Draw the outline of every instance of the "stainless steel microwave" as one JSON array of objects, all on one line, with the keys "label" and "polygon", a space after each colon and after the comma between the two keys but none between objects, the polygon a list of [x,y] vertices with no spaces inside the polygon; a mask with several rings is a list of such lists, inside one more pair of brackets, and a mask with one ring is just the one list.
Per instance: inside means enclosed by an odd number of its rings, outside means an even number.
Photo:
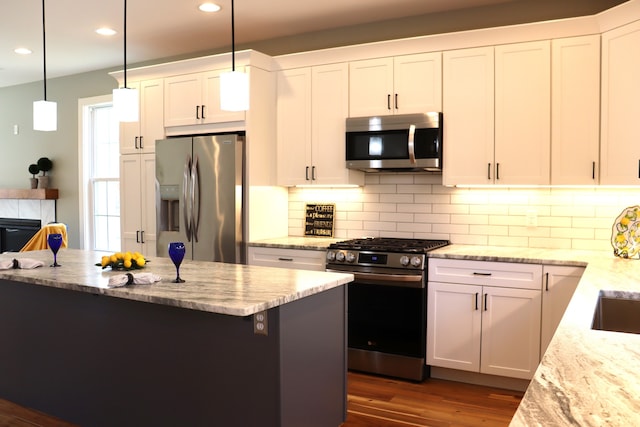
[{"label": "stainless steel microwave", "polygon": [[442,113],[436,112],[386,116],[346,118],[346,167],[370,172],[391,171],[427,171],[442,172]]}]

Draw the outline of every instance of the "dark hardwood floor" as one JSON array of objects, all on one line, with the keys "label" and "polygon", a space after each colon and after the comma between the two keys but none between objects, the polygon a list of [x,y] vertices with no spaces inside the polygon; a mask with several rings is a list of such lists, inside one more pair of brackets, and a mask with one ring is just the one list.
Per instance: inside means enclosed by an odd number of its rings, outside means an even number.
[{"label": "dark hardwood floor", "polygon": [[416,383],[349,372],[348,377],[348,416],[342,427],[400,427],[427,426],[432,427],[455,426],[508,426],[524,393],[436,379],[429,379],[421,383]]},{"label": "dark hardwood floor", "polygon": [[[513,415],[524,393],[434,379],[429,379],[422,383],[416,383],[349,372],[348,377],[348,411],[347,420],[341,427],[401,427],[488,426],[507,426]],[[75,427],[72,424],[0,399],[0,427]]]}]

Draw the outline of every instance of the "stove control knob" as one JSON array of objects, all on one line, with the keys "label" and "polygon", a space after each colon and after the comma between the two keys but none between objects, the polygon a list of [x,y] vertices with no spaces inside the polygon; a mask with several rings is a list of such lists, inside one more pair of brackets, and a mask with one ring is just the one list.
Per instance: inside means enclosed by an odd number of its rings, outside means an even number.
[{"label": "stove control knob", "polygon": [[350,263],[353,263],[355,261],[356,257],[356,255],[352,252],[348,252],[346,256],[346,261]]},{"label": "stove control knob", "polygon": [[336,257],[336,253],[333,251],[328,251],[326,257],[327,260],[330,261],[334,261]]},{"label": "stove control knob", "polygon": [[405,255],[406,256],[401,256],[400,261],[401,265],[404,266],[408,266],[409,262],[409,257]]},{"label": "stove control knob", "polygon": [[344,252],[337,252],[336,255],[336,260],[340,262],[343,262],[345,260],[345,256]]},{"label": "stove control knob", "polygon": [[412,257],[411,260],[411,265],[414,267],[419,267],[422,263],[422,261],[420,257]]}]

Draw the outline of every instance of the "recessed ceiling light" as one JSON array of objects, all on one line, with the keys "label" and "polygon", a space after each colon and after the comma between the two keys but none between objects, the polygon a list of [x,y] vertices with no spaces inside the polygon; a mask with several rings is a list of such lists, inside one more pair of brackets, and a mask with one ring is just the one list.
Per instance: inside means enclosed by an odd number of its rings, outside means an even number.
[{"label": "recessed ceiling light", "polygon": [[199,6],[199,10],[203,11],[204,12],[216,12],[220,10],[222,8],[218,5],[213,3],[207,2],[208,3],[203,3]]},{"label": "recessed ceiling light", "polygon": [[116,31],[110,28],[106,27],[102,27],[95,30],[96,33],[105,36],[111,36],[116,34]]},{"label": "recessed ceiling light", "polygon": [[14,49],[14,52],[18,54],[25,55],[31,54],[32,52],[30,49],[22,47]]}]

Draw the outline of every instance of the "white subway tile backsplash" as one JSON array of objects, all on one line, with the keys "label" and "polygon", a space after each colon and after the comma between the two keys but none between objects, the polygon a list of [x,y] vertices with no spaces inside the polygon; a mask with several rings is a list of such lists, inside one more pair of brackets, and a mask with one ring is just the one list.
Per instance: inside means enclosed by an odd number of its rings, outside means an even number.
[{"label": "white subway tile backsplash", "polygon": [[311,202],[336,203],[335,229],[334,236],[338,238],[351,238],[367,236],[428,238],[433,239],[450,239],[453,243],[544,248],[610,249],[611,227],[616,217],[627,207],[640,203],[640,188],[458,188],[441,186],[441,176],[420,174],[365,174],[365,187],[354,189],[319,189],[293,188],[289,190],[289,230],[291,235],[303,235],[304,204]]}]

